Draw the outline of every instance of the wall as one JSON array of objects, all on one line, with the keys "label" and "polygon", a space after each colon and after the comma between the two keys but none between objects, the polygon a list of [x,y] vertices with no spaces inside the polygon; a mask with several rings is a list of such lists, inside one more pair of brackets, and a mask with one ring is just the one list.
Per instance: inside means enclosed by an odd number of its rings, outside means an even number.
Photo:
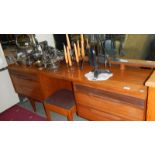
[{"label": "wall", "polygon": [[45,41],[47,41],[49,46],[55,47],[55,43],[54,39],[53,34],[36,34],[36,38],[37,38],[39,42],[47,40]]}]

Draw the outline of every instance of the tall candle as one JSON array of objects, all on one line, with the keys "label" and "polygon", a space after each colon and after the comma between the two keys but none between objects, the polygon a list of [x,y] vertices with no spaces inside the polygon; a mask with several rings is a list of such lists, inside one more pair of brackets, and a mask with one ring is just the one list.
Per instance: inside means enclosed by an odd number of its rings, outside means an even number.
[{"label": "tall candle", "polygon": [[68,46],[67,47],[67,54],[68,58],[69,66],[72,66],[71,55],[70,54],[70,50]]},{"label": "tall candle", "polygon": [[89,49],[90,48],[88,40],[88,37],[86,40],[87,43],[86,48]]},{"label": "tall candle", "polygon": [[85,56],[84,48],[84,44],[82,42],[81,44],[81,50],[82,58],[86,57]]},{"label": "tall candle", "polygon": [[67,44],[70,51],[71,47],[71,46],[68,34],[66,34],[66,35]]},{"label": "tall candle", "polygon": [[64,53],[66,64],[68,64],[68,60],[67,53],[65,45],[64,46]]},{"label": "tall candle", "polygon": [[78,57],[80,57],[81,56],[80,51],[79,39],[77,42],[77,47]]},{"label": "tall candle", "polygon": [[76,60],[77,64],[79,61],[77,50],[75,42],[74,44],[74,48]]},{"label": "tall candle", "polygon": [[86,57],[85,56],[84,47],[84,41],[83,34],[81,34],[81,50],[82,58]]},{"label": "tall candle", "polygon": [[83,34],[81,34],[81,43],[84,42]]}]

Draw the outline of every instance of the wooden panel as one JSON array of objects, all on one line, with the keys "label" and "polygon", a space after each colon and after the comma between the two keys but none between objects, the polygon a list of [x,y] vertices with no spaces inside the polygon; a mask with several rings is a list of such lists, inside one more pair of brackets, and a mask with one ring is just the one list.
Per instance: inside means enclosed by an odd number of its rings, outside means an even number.
[{"label": "wooden panel", "polygon": [[72,83],[70,81],[62,80],[50,77],[47,75],[42,76],[42,74],[40,74],[40,81],[42,82],[40,82],[45,98],[57,91],[57,90],[64,89],[72,90]]},{"label": "wooden panel", "polygon": [[150,121],[155,121],[155,88],[153,87],[149,87],[148,94],[148,100],[147,104],[148,102],[147,107],[147,120]]},{"label": "wooden panel", "polygon": [[109,121],[114,120],[112,121],[117,121],[128,120],[114,115],[112,115],[108,113],[106,113],[102,111],[94,109],[89,107],[78,105],[77,106],[78,115],[89,120],[98,121]]},{"label": "wooden panel", "polygon": [[135,105],[142,106],[142,108],[143,108],[145,101],[144,99],[134,97],[122,94],[118,94],[117,92],[113,92],[102,90],[89,87],[77,84],[75,86],[75,91],[79,91],[83,93],[88,94],[91,96],[94,95],[92,96],[96,96],[105,100],[106,99],[113,100],[117,101],[116,100],[118,101],[116,102],[121,101],[125,103],[129,103]]},{"label": "wooden panel", "polygon": [[155,87],[155,70],[146,82],[145,85],[149,87]]},{"label": "wooden panel", "polygon": [[30,72],[29,73],[25,72],[22,70],[10,70],[11,80],[12,78],[13,84],[17,93],[21,94],[38,101],[42,101],[44,98],[44,94],[42,92],[41,86],[40,84],[39,77],[36,73]]},{"label": "wooden panel", "polygon": [[115,83],[120,82],[124,82],[129,83],[134,85],[138,85],[142,86],[148,77],[152,72],[151,70],[136,68],[131,68],[129,67],[125,69],[127,70],[121,71],[120,70],[118,66],[113,66],[109,69],[113,72],[114,76],[109,79],[110,80],[94,82],[89,81],[85,78],[84,74],[87,73],[93,69],[92,67],[87,64],[84,64],[84,69],[82,70],[80,70],[76,67],[78,66],[72,66],[75,68],[72,70],[68,69],[65,64],[60,64],[60,68],[56,71],[42,70],[38,70],[37,68],[33,67],[27,67],[23,65],[22,66],[13,64],[15,65],[9,65],[9,70],[16,71],[21,71],[27,73],[35,73],[40,74],[41,72],[43,76],[48,75],[48,76],[53,78],[66,80],[71,81],[73,82],[78,81],[81,83],[85,83],[92,84],[92,83],[97,87],[104,87],[105,84]]},{"label": "wooden panel", "polygon": [[15,69],[8,69],[10,70],[10,74],[16,91],[17,93],[21,94],[38,101],[44,101],[46,97],[47,97],[56,91],[60,89],[67,89],[72,90],[72,83],[69,81],[53,78],[48,76],[48,74],[44,74],[38,70],[34,71],[29,68],[29,71],[28,68],[24,69],[17,68]]},{"label": "wooden panel", "polygon": [[93,108],[93,109],[100,110],[100,111],[108,113],[112,115],[117,115],[115,116],[121,117],[127,120],[144,120],[144,109],[138,108],[134,106],[128,105],[125,103],[117,101],[117,102],[113,100],[113,102],[110,98],[105,100],[92,96],[87,95],[82,93],[76,92],[76,100],[77,104],[78,104]]},{"label": "wooden panel", "polygon": [[[83,106],[87,109],[91,109],[91,114],[89,118],[94,117],[98,114],[98,118],[95,119],[100,120],[104,119],[113,120],[142,120],[146,117],[144,116],[145,112],[145,108],[146,104],[145,103],[147,96],[147,87],[143,85],[147,79],[151,74],[152,70],[128,67],[124,70],[120,70],[120,68],[112,65],[110,69],[113,73],[113,77],[105,81],[89,81],[85,78],[85,74],[92,70],[92,69],[88,64],[84,64],[84,70],[78,70],[77,66],[73,66],[74,70],[71,70],[64,65],[65,64],[60,64],[60,68],[56,71],[50,71],[45,69],[39,70],[33,66],[28,67],[23,65],[22,66],[18,65],[10,65],[9,68],[10,74],[15,78],[17,82],[13,82],[16,89],[18,87],[17,93],[21,92],[35,98],[41,100],[42,96],[43,98],[42,100],[52,93],[59,89],[66,88],[72,90],[72,82],[77,83],[83,86],[88,86],[93,90],[89,91],[87,88],[83,89],[83,87],[78,91],[79,95],[78,99],[81,104],[77,103],[78,106]],[[124,90],[125,85],[131,89],[129,90]],[[20,83],[17,79],[23,80]],[[87,98],[87,102],[83,99],[86,97]],[[75,91],[75,97],[77,92]],[[28,81],[27,83],[24,81]]]},{"label": "wooden panel", "polygon": [[112,64],[118,64],[122,65],[122,64],[126,66],[142,67],[153,68],[155,68],[155,61],[140,60],[132,59],[126,59],[125,58],[126,62],[116,61],[111,61]]},{"label": "wooden panel", "polygon": [[75,95],[77,104],[90,108],[110,114],[121,118],[125,120],[144,120],[145,118],[145,100],[137,99],[134,100],[131,96],[131,100],[129,96],[128,95],[126,99],[125,96],[120,96],[119,94],[115,94],[104,91],[99,90],[92,88],[94,89],[85,86],[75,85],[74,84]]},{"label": "wooden panel", "polygon": [[35,81],[39,82],[39,78],[36,73],[33,73],[29,72],[31,73],[26,73],[22,71],[10,71],[11,75],[15,76],[17,78],[31,81]]},{"label": "wooden panel", "polygon": [[28,78],[20,78],[16,76],[12,75],[11,76],[11,77],[13,81],[15,88],[16,92],[18,93],[34,99],[40,101],[42,101],[44,98],[39,82],[32,81],[27,79]]},{"label": "wooden panel", "polygon": [[148,121],[155,121],[155,70],[146,82],[145,85],[149,87],[148,89],[148,93],[147,108],[147,116],[146,116]]}]

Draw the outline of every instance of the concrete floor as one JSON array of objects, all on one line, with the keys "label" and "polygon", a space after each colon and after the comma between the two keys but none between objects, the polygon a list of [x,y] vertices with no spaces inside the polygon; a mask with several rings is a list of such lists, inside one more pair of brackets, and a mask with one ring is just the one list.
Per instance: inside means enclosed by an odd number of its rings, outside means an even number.
[{"label": "concrete floor", "polygon": [[[67,118],[65,116],[57,114],[58,113],[52,112],[51,111],[51,116],[53,121],[67,121]],[[45,117],[45,114],[42,103],[38,103],[40,102],[36,103],[37,114],[41,116]],[[23,100],[25,101],[21,101],[20,104],[21,106],[31,111],[33,111],[33,110],[31,106],[31,105],[28,100]],[[74,115],[74,121],[85,121],[87,120],[80,117],[75,114]]]}]

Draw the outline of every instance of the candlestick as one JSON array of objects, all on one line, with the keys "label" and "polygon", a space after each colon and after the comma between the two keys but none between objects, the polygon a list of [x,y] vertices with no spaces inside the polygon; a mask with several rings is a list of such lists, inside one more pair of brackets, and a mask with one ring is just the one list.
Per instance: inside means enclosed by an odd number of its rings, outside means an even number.
[{"label": "candlestick", "polygon": [[69,66],[72,66],[71,55],[70,54],[70,50],[68,46],[67,47],[67,54],[68,58]]},{"label": "candlestick", "polygon": [[84,42],[83,34],[81,34],[81,42]]},{"label": "candlestick", "polygon": [[82,43],[81,43],[81,52],[83,60],[85,56],[84,48],[84,44]]},{"label": "candlestick", "polygon": [[81,34],[81,52],[83,60],[85,56],[84,47],[84,41],[83,34]]},{"label": "candlestick", "polygon": [[78,56],[80,59],[81,53],[80,55],[80,50],[79,39],[77,42],[77,48]]},{"label": "candlestick", "polygon": [[90,47],[88,40],[88,37],[86,40],[87,45],[86,43],[86,48],[89,49]]},{"label": "candlestick", "polygon": [[65,45],[64,46],[64,53],[66,64],[68,64],[68,60],[67,53]]},{"label": "candlestick", "polygon": [[74,48],[76,60],[77,63],[79,63],[79,60],[77,50],[75,42],[74,44]]},{"label": "candlestick", "polygon": [[71,46],[68,34],[66,34],[66,35],[67,44],[70,51],[71,47]]}]

